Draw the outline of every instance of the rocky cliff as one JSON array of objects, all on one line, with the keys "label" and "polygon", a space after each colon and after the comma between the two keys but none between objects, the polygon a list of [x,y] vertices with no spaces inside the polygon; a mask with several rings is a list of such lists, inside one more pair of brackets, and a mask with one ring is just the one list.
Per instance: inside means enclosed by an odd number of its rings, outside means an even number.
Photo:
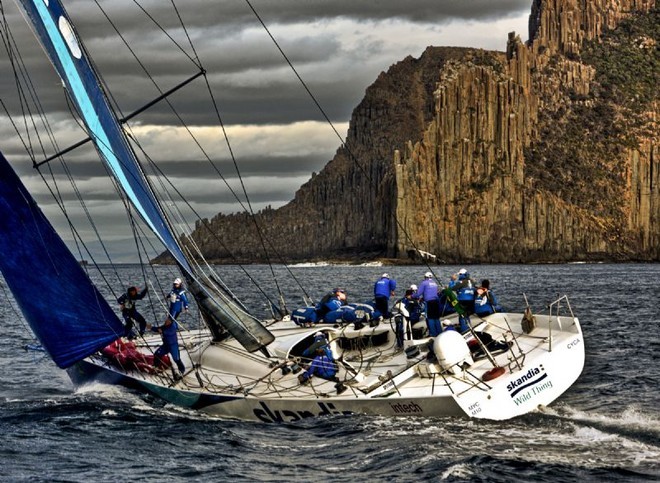
[{"label": "rocky cliff", "polygon": [[406,58],[378,77],[352,115],[346,142],[326,168],[299,189],[293,201],[280,209],[261,211],[253,222],[247,215],[220,215],[198,226],[193,235],[207,257],[216,260],[255,260],[255,253],[264,253],[254,227],[260,225],[270,261],[322,258],[406,257],[421,250],[435,254],[441,261],[510,262],[583,260],[660,260],[660,163],[658,153],[658,14],[654,0],[533,0],[529,25],[529,41],[525,44],[514,34],[510,34],[506,53],[466,49],[429,47],[419,59]]}]

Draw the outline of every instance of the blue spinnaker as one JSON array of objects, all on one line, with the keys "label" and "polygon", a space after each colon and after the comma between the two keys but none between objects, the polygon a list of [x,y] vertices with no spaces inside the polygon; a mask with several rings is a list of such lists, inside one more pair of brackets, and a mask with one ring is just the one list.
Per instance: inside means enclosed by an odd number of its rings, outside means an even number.
[{"label": "blue spinnaker", "polygon": [[102,159],[108,166],[119,184],[145,221],[159,238],[181,267],[192,274],[192,270],[161,209],[148,183],[135,154],[126,137],[111,107],[100,81],[89,60],[87,54],[59,0],[20,0],[29,20],[39,40],[66,87]]},{"label": "blue spinnaker", "polygon": [[91,281],[37,205],[2,154],[0,153],[0,265],[3,276],[34,333],[58,366],[65,368],[106,346],[123,334],[124,329],[122,323]]}]

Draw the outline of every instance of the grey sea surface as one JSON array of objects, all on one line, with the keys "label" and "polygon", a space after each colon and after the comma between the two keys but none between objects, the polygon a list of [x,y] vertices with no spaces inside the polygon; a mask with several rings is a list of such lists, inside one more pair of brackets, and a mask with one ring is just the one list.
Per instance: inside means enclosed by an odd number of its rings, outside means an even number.
[{"label": "grey sea surface", "polygon": [[[524,292],[535,311],[544,311],[548,303],[566,293],[583,327],[586,347],[586,367],[575,385],[549,408],[508,421],[494,422],[461,418],[399,418],[356,416],[334,416],[287,424],[269,424],[227,421],[167,404],[157,399],[119,387],[94,384],[75,389],[66,375],[43,353],[23,349],[34,340],[4,284],[0,309],[3,335],[0,339],[0,462],[0,481],[313,481],[563,481],[660,481],[660,368],[657,361],[660,347],[660,264],[563,264],[559,265],[479,265],[466,267],[476,281],[488,278],[502,305],[511,310],[524,309]],[[216,267],[219,274],[256,316],[267,317],[269,304],[262,295],[279,300],[273,272],[291,310],[303,304],[303,292],[317,300],[334,286],[345,287],[352,301],[369,301],[374,281],[385,271],[398,281],[400,295],[409,284],[421,282],[426,266],[290,266]],[[151,284],[152,295],[161,295],[176,274],[171,267],[126,265],[104,270],[111,287],[103,288],[110,301],[128,285],[142,285],[143,272],[160,282]],[[146,298],[139,308],[148,320],[162,317],[161,297]],[[460,266],[432,267],[439,280],[446,281]],[[90,277],[101,283],[99,273],[90,267]],[[187,323],[193,328],[197,323],[194,310]]]}]

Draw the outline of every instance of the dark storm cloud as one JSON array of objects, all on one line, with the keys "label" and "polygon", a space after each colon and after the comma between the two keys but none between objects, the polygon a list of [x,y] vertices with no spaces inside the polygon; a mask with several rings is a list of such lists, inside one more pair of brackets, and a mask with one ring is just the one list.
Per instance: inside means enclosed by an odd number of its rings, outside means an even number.
[{"label": "dark storm cloud", "polygon": [[[398,0],[376,0],[366,1],[344,0],[251,0],[250,3],[267,25],[277,23],[301,23],[342,17],[362,21],[398,18],[412,22],[427,23],[441,23],[453,20],[494,19],[510,16],[512,12],[530,9],[531,0],[416,0],[405,2]],[[232,35],[244,25],[256,25],[257,21],[247,2],[228,0],[210,2],[206,0],[187,0],[177,4],[188,27],[223,27],[216,30],[218,34]],[[125,5],[115,0],[99,2],[112,18],[127,25],[132,21],[138,30],[144,22],[144,16],[137,14],[138,8],[128,9]],[[142,1],[141,5],[167,27],[177,26],[176,18],[171,15],[170,2]],[[86,18],[96,8],[83,0],[70,2],[69,10],[73,18],[77,12]],[[97,20],[89,27],[97,30],[105,25]]]},{"label": "dark storm cloud", "polygon": [[[264,156],[242,160],[239,167],[240,176],[244,178],[270,176],[274,181],[278,178],[310,177],[310,170],[318,172],[328,161],[325,157],[317,156],[311,158],[307,156]],[[158,172],[149,167],[145,170],[151,175],[164,175],[173,183],[177,178],[209,180],[215,180],[220,187],[224,185],[223,178],[228,181],[237,180],[238,176],[233,161],[227,159],[218,161],[214,161],[212,166],[207,160],[180,161],[176,160],[163,160],[158,162]],[[67,170],[78,182],[93,179],[107,179],[106,169],[98,159],[90,159],[89,161],[75,162],[67,162]],[[11,159],[11,163],[15,170],[25,176],[38,178],[39,174],[33,169],[31,161]],[[54,175],[57,183],[68,183],[68,177],[59,163],[55,162],[50,169],[40,167],[42,172],[47,179],[51,179],[51,171]]]},{"label": "dark storm cloud", "polygon": [[[79,200],[81,196],[86,205],[93,211],[96,205],[99,209],[97,216],[101,218],[108,217],[115,218],[117,213],[124,213],[122,206],[118,201],[118,194],[114,191],[114,187],[103,178],[91,178],[85,182],[77,182],[78,189],[85,187],[85,193],[80,196],[61,178],[57,187],[58,198],[67,206],[67,210],[76,210],[80,205]],[[186,201],[192,205],[238,205],[245,201],[243,194],[238,184],[232,181],[230,185],[235,193],[230,191],[224,183],[218,180],[210,180],[200,188],[199,180],[187,179],[187,182],[196,183],[198,189],[186,194]],[[248,187],[253,184],[260,186],[259,190],[249,194],[251,203],[261,204],[266,203],[282,204],[292,199],[288,184],[279,183],[277,178],[253,178],[247,177],[243,180]],[[27,178],[24,182],[34,186],[31,190],[32,195],[40,205],[46,205],[52,201],[51,191],[35,176]],[[172,182],[181,185],[187,184],[176,179]],[[50,189],[55,189],[55,184],[49,180]],[[303,182],[301,177],[298,181]],[[238,195],[237,200],[234,193]]]},{"label": "dark storm cloud", "polygon": [[[285,122],[316,117],[293,74],[286,72],[285,63],[245,2],[232,1],[185,0],[178,8],[207,70],[212,74],[211,85],[230,123],[257,122]],[[293,26],[314,22],[328,23],[340,19],[359,22],[402,21],[427,25],[444,25],[457,20],[480,20],[505,18],[529,8],[529,0],[491,1],[487,0],[447,1],[383,1],[371,2],[345,1],[253,0],[252,4],[275,34],[287,55],[311,84],[312,90],[320,96],[332,119],[346,119],[362,89],[355,93],[354,85],[364,86],[374,79],[371,71],[368,75],[347,63],[338,67],[335,78],[331,79],[325,74],[314,76],[315,67],[341,55],[350,58],[350,52],[343,51],[335,32],[316,29],[306,33]],[[64,3],[85,43],[124,113],[130,112],[158,94],[94,1],[78,0]],[[168,89],[196,71],[191,63],[132,1],[100,1],[103,9],[162,88]],[[60,83],[12,2],[4,2],[10,24],[28,67],[43,89],[42,100],[47,111],[67,112]],[[146,9],[190,55],[191,50],[169,2],[154,1],[140,2]],[[183,112],[191,113],[191,122],[204,123],[210,120],[199,115],[198,104],[207,102],[202,83],[180,94]],[[163,106],[159,106],[143,118],[148,122],[163,121]],[[366,52],[383,49],[379,41],[354,46]],[[0,87],[4,93],[12,83],[11,76],[2,76]],[[240,75],[263,80],[248,85],[236,76]],[[267,78],[263,72],[281,71],[279,76]],[[7,73],[7,60],[3,57],[0,67]],[[243,102],[247,99],[252,102],[246,107]],[[283,110],[276,107],[291,106]]]}]

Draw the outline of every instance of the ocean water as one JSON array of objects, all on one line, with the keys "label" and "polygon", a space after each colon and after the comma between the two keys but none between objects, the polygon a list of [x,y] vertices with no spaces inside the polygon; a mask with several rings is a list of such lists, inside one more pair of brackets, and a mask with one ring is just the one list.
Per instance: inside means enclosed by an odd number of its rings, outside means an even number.
[{"label": "ocean water", "polygon": [[[5,287],[0,308],[3,336],[0,340],[0,481],[315,481],[524,481],[660,481],[659,353],[660,345],[660,264],[568,264],[564,265],[483,265],[467,267],[476,281],[487,277],[506,309],[522,310],[524,292],[537,312],[558,296],[566,294],[584,329],[587,365],[575,385],[552,405],[542,411],[504,422],[449,418],[331,417],[279,425],[227,421],[169,405],[152,397],[118,387],[96,384],[74,389],[65,372],[57,368],[43,353],[23,350],[33,340]],[[386,270],[402,287],[420,282],[426,267],[328,266],[273,268],[290,309],[303,303],[299,283],[316,300],[335,285],[347,288],[350,300],[368,300],[374,280]],[[267,305],[249,279],[254,279],[274,301],[278,296],[269,266],[217,267],[220,274],[254,312],[265,317]],[[140,283],[140,266],[120,266],[110,278],[118,294],[124,285]],[[168,266],[155,269],[164,287],[174,275]],[[442,281],[460,266],[441,266],[433,269]],[[147,300],[140,308],[147,318],[161,310],[156,300],[153,313]]]}]

